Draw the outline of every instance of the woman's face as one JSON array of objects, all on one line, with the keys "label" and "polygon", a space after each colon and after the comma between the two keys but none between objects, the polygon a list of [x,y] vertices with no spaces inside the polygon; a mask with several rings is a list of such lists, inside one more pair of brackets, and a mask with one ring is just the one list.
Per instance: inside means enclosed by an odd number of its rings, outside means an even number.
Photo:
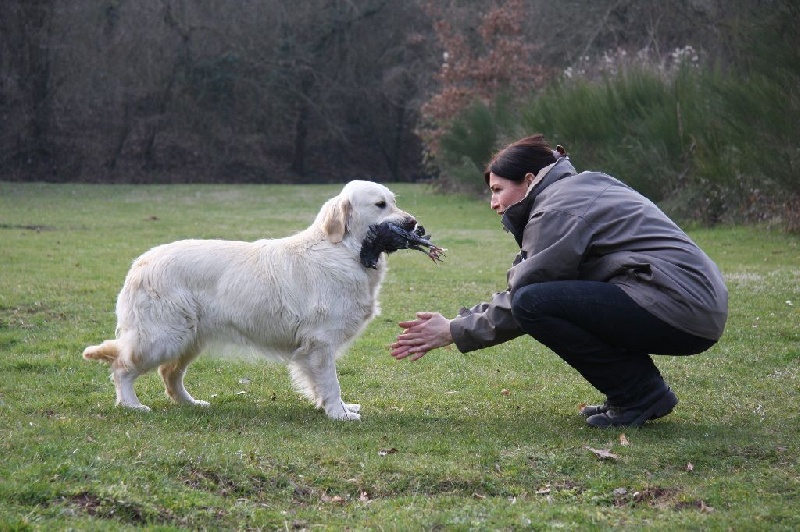
[{"label": "woman's face", "polygon": [[491,193],[490,207],[499,215],[503,215],[506,209],[510,206],[522,200],[527,193],[529,186],[533,179],[533,174],[528,173],[523,181],[517,182],[504,178],[493,173],[489,174],[489,186]]}]

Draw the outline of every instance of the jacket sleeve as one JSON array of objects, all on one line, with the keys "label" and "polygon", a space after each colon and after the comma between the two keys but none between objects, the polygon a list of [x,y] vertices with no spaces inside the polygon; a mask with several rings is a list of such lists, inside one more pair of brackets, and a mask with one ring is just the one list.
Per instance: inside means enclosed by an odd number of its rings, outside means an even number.
[{"label": "jacket sleeve", "polygon": [[508,286],[511,297],[519,288],[535,283],[549,281],[573,279],[579,278],[580,267],[591,241],[592,231],[582,217],[561,211],[535,212],[525,227],[519,258],[508,272]]},{"label": "jacket sleeve", "polygon": [[578,278],[578,271],[591,235],[587,225],[581,218],[567,213],[554,212],[535,214],[525,227],[521,249],[508,273],[508,290],[495,294],[490,302],[478,304],[470,309],[462,308],[458,316],[451,321],[450,331],[457,348],[463,353],[503,343],[524,334],[511,313],[511,303],[514,292],[519,288],[537,282]]},{"label": "jacket sleeve", "polygon": [[481,303],[469,309],[463,308],[459,311],[459,315],[450,322],[450,331],[457,348],[463,353],[485,348],[502,343],[522,335],[523,331],[519,328],[510,310],[511,299],[509,291],[495,293],[490,303]]}]

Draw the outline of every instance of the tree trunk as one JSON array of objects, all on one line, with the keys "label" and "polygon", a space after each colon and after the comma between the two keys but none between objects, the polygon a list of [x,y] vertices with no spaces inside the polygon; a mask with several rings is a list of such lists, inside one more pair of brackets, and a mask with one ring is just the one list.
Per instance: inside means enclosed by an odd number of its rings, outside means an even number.
[{"label": "tree trunk", "polygon": [[49,133],[52,108],[51,90],[52,86],[49,42],[50,38],[53,0],[32,0],[28,2],[21,1],[17,5],[17,21],[20,40],[11,55],[18,63],[19,84],[25,101],[25,122],[18,137],[17,156],[22,166],[50,162],[50,142]]},{"label": "tree trunk", "polygon": [[310,95],[313,85],[313,75],[308,71],[301,74],[300,100],[298,104],[294,133],[293,154],[291,167],[292,171],[301,176],[305,175],[306,148],[308,133],[308,123],[311,114],[309,101]]}]

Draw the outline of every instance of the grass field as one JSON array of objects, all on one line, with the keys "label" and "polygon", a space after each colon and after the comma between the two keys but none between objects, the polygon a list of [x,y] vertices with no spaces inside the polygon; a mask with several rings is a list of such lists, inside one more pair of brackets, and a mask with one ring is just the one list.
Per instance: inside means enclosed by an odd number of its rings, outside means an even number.
[{"label": "grass field", "polygon": [[[114,336],[114,301],[132,259],[154,245],[182,238],[254,239],[286,235],[309,225],[323,201],[337,193],[339,186],[108,186],[0,184],[0,530],[105,529],[337,529],[414,530],[609,529],[800,530],[800,240],[775,231],[739,227],[689,231],[722,268],[730,288],[730,320],[723,340],[706,354],[688,358],[658,357],[657,364],[682,401],[673,414],[637,430],[589,429],[577,412],[578,404],[602,399],[587,383],[544,347],[526,338],[464,356],[453,348],[432,352],[416,363],[392,360],[386,348],[398,331],[395,323],[419,310],[438,310],[450,316],[501,289],[516,247],[488,206],[473,199],[434,195],[423,185],[395,185],[401,207],[415,214],[449,254],[440,267],[413,250],[394,253],[381,298],[383,310],[338,365],[345,400],[362,403],[362,422],[332,422],[291,390],[285,367],[242,359],[201,358],[188,370],[187,387],[195,397],[212,401],[209,409],[172,405],[165,396],[155,373],[137,380],[138,395],[154,410],[147,414],[114,408],[114,390],[104,366],[81,359],[83,347]],[[614,454],[603,459],[594,450]]]}]

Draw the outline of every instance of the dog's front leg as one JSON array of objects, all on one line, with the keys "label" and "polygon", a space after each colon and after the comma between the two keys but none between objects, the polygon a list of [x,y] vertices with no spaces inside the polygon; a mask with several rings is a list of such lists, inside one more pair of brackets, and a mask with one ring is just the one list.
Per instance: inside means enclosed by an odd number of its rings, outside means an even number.
[{"label": "dog's front leg", "polygon": [[335,351],[330,348],[320,348],[316,349],[309,353],[307,361],[308,379],[311,390],[318,407],[323,408],[327,416],[333,419],[348,420],[360,420],[360,405],[344,403],[341,396],[341,390],[336,370],[335,359]]},{"label": "dog's front leg", "polygon": [[330,418],[348,420],[359,420],[360,404],[347,404],[343,402],[335,364],[336,349],[331,343],[316,339],[306,339],[300,347],[294,352],[289,365],[294,387],[315,403],[318,408],[322,408]]},{"label": "dog's front leg", "polygon": [[354,413],[359,413],[361,408],[361,404],[349,403],[344,403],[345,408],[351,412]]}]

